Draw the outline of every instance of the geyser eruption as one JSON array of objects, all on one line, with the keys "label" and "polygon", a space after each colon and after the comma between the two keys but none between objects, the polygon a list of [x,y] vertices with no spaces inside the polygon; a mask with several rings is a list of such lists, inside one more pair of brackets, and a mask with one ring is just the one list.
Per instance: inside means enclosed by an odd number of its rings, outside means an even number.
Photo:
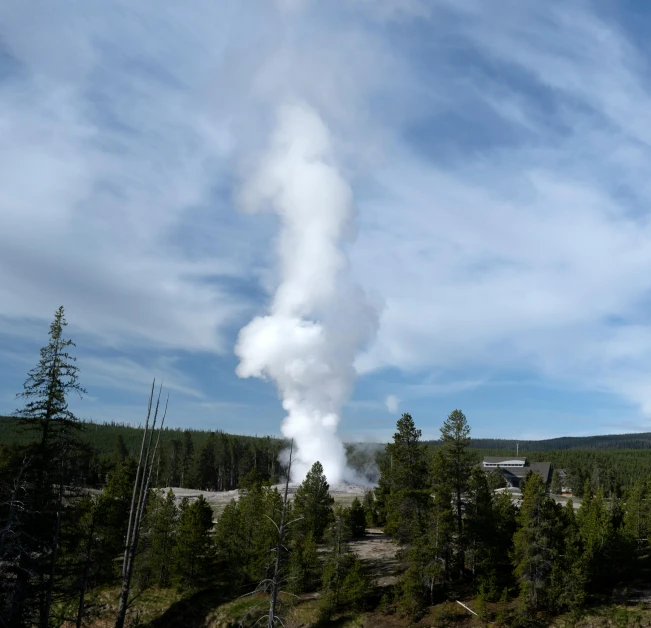
[{"label": "geyser eruption", "polygon": [[320,460],[330,484],[357,479],[347,467],[344,446],[336,434],[342,407],[351,392],[355,376],[354,360],[358,351],[374,338],[378,321],[377,309],[370,304],[363,291],[351,278],[348,258],[343,247],[350,233],[353,210],[351,189],[334,165],[329,132],[317,113],[304,104],[281,108],[270,148],[253,177],[246,182],[242,198],[244,206],[251,211],[270,208],[281,217],[282,228],[278,244],[280,263],[280,284],[273,298],[268,315],[257,317],[240,331],[235,351],[240,360],[236,372],[241,377],[272,378],[276,383],[287,415],[282,425],[282,433],[296,442],[291,479],[301,481],[313,463]]}]

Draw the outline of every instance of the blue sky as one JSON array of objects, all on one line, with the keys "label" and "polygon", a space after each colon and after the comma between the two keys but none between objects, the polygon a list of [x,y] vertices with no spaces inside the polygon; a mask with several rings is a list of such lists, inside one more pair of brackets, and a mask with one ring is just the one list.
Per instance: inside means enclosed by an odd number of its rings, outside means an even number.
[{"label": "blue sky", "polygon": [[237,378],[234,347],[239,330],[268,307],[279,281],[275,244],[279,227],[274,215],[244,212],[238,199],[252,165],[267,148],[277,109],[301,101],[318,113],[332,137],[337,168],[354,192],[356,240],[346,245],[354,278],[381,307],[378,337],[358,355],[356,388],[342,415],[343,437],[388,440],[400,412],[410,411],[426,437],[436,437],[444,416],[457,407],[465,412],[476,436],[533,438],[649,430],[651,410],[651,221],[651,62],[645,40],[651,15],[646,3],[488,1],[484,0],[273,0],[28,3],[11,0],[0,4],[0,412],[12,412],[27,371],[35,364],[55,308],[64,304],[88,397],[73,406],[80,416],[96,420],[141,421],[151,377],[163,378],[170,391],[170,424],[245,433],[277,433],[284,414],[273,382]]}]

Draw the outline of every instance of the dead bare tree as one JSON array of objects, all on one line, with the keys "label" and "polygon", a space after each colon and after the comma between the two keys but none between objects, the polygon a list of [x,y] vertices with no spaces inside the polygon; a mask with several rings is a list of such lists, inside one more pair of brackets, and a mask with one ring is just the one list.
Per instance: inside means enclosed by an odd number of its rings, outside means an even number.
[{"label": "dead bare tree", "polygon": [[276,612],[279,589],[280,585],[281,561],[281,553],[284,548],[285,527],[288,499],[288,490],[291,472],[291,468],[293,449],[293,439],[290,446],[289,462],[285,487],[280,527],[278,529],[278,542],[275,549],[276,554],[275,557],[274,571],[271,583],[271,590],[268,620],[268,628],[273,628],[276,619],[280,620],[277,616]]},{"label": "dead bare tree", "polygon": [[115,624],[115,628],[123,628],[128,610],[130,589],[138,546],[140,529],[143,520],[147,502],[150,482],[167,410],[169,398],[166,403],[153,452],[151,448],[157,421],[162,388],[162,383],[159,391],[151,429],[148,429],[152,406],[155,383],[154,379],[148,405],[147,417],[141,445],[141,451],[135,478],[128,524],[122,572],[122,582]]},{"label": "dead bare tree", "polygon": [[289,460],[284,492],[280,526],[274,520],[266,515],[276,528],[278,536],[276,545],[271,551],[275,553],[272,577],[259,583],[255,590],[247,595],[252,595],[263,592],[269,593],[269,609],[268,614],[263,615],[255,622],[254,627],[267,618],[267,628],[273,628],[276,623],[284,624],[281,618],[277,613],[279,594],[284,593],[281,589],[282,581],[282,567],[283,561],[282,557],[283,551],[287,551],[285,544],[285,536],[289,526],[304,518],[299,517],[289,522],[286,521],[289,501],[289,486],[291,471],[293,448],[293,439],[290,444]]}]

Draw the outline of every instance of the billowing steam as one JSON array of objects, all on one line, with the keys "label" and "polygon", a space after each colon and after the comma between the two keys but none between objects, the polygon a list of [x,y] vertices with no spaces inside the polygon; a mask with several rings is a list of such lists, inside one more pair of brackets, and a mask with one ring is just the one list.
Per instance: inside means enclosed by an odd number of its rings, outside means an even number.
[{"label": "billowing steam", "polygon": [[348,258],[343,248],[353,213],[351,189],[333,164],[332,147],[328,130],[316,112],[303,104],[281,108],[271,146],[255,174],[246,184],[242,200],[248,209],[272,208],[281,218],[282,226],[278,248],[280,260],[280,284],[274,296],[268,315],[255,318],[240,331],[235,351],[240,360],[236,373],[241,377],[270,377],[276,382],[287,416],[282,425],[282,434],[295,440],[296,449],[292,471],[293,480],[301,481],[313,463],[320,460],[330,484],[356,479],[347,467],[344,446],[336,434],[342,407],[351,392],[356,373],[353,364],[357,352],[373,338],[377,329],[378,313],[350,276]]}]

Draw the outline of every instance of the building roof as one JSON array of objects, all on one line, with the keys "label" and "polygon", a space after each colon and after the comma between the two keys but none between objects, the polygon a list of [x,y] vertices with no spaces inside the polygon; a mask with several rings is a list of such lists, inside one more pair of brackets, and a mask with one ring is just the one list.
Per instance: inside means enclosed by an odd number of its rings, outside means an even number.
[{"label": "building roof", "polygon": [[495,468],[485,467],[486,463],[491,464],[499,464],[505,462],[520,461],[524,461],[524,466],[510,466],[504,467],[500,466],[499,469],[504,476],[509,476],[521,479],[525,478],[530,471],[535,473],[541,476],[545,483],[550,482],[551,466],[551,462],[540,462],[526,463],[526,458],[494,457],[485,457],[481,467],[486,470],[496,470]]},{"label": "building roof", "polygon": [[509,461],[509,462],[514,461],[522,462],[524,465],[526,462],[526,458],[517,456],[515,457],[493,456],[485,456],[484,459],[484,463],[497,464]]},{"label": "building roof", "polygon": [[535,462],[530,464],[531,470],[540,475],[546,483],[550,480],[551,464],[550,462]]}]

